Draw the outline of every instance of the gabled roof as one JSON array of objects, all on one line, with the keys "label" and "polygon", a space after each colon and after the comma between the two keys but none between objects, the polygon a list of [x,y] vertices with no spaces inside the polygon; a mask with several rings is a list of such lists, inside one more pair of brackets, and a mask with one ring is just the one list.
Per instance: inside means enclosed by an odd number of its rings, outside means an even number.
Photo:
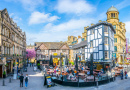
[{"label": "gabled roof", "polygon": [[67,46],[69,50],[69,47],[66,43],[62,42],[35,42],[35,43],[37,47],[37,49],[43,44],[49,49],[60,49],[63,45],[67,45]]},{"label": "gabled roof", "polygon": [[114,33],[116,32],[111,23],[105,22],[100,22],[98,23],[93,25],[87,28],[86,29],[86,30],[91,29],[97,26],[101,25],[105,25],[110,26]]},{"label": "gabled roof", "polygon": [[77,44],[73,45],[71,49],[76,49],[82,47],[87,46],[87,40],[86,40],[84,41],[83,41]]}]

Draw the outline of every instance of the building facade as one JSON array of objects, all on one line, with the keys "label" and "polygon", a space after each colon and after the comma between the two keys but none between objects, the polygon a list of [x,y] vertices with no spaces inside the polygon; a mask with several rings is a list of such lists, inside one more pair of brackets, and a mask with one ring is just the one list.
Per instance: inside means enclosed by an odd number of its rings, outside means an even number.
[{"label": "building facade", "polygon": [[58,61],[60,57],[59,58],[60,54],[61,53],[66,56],[66,54],[69,59],[69,45],[68,47],[67,43],[61,42],[36,42],[35,45],[36,54],[36,58],[37,62],[41,64],[42,65],[49,65],[50,56],[52,55],[53,56],[58,56],[55,58],[53,58],[54,65],[59,65],[59,61]]},{"label": "building facade", "polygon": [[14,23],[13,19],[10,18],[8,13],[6,9],[0,11],[0,51],[1,55],[0,58],[1,56],[0,63],[0,76],[1,78],[4,71],[5,71],[7,75],[8,74],[11,72],[12,72],[12,68],[15,66],[20,68],[21,67],[23,66],[23,60],[26,54],[26,35],[24,31],[23,33],[19,26],[18,27],[16,23]]},{"label": "building facade", "polygon": [[123,46],[125,48],[124,53],[126,52],[126,37],[125,33],[126,35],[125,23],[119,22],[119,14],[118,10],[114,7],[113,6],[109,8],[106,14],[107,14],[107,22],[112,24],[116,32],[114,35],[114,52],[115,50],[114,55],[115,57],[117,62],[119,63],[123,61]]},{"label": "building facade", "polygon": [[85,57],[85,49],[87,46],[87,40],[83,41],[77,44],[74,45],[69,49],[73,51],[70,51],[70,60],[74,62],[76,57],[76,53],[78,57],[78,61],[80,62],[81,61],[85,61],[86,60]]},{"label": "building facade", "polygon": [[86,27],[84,27],[84,33],[82,33],[82,37],[80,36],[78,36],[78,38],[74,36],[68,36],[67,44],[70,45],[74,45],[79,43],[79,42],[87,40],[87,33],[86,35],[87,31],[86,28],[88,28],[88,26]]},{"label": "building facade", "polygon": [[85,58],[87,58],[87,61],[91,61],[90,57],[92,53],[93,55],[93,62],[97,62],[102,64],[102,67],[106,67],[104,66],[107,65],[111,64],[111,63],[113,59],[112,55],[114,51],[114,35],[115,31],[112,25],[112,24],[105,22],[100,22],[96,24],[87,28],[87,48],[85,50]]}]

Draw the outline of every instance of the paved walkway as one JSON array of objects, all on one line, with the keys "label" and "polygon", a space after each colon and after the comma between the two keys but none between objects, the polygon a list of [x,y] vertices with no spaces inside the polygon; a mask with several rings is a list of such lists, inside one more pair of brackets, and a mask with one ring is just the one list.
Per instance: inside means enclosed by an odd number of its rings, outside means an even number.
[{"label": "paved walkway", "polygon": [[[79,87],[74,87],[64,86],[58,85],[54,87],[48,88],[45,87],[47,86],[43,86],[43,81],[44,83],[43,78],[43,76],[40,71],[35,72],[33,71],[33,67],[28,67],[28,72],[25,72],[23,73],[25,77],[26,74],[29,74],[29,84],[27,90],[130,90],[130,72],[129,75],[128,79],[120,80],[120,79],[118,76],[115,82],[113,82],[99,86],[98,88],[94,86],[95,87],[83,87],[77,88]],[[20,89],[20,81],[18,80],[12,80],[11,84],[10,82],[9,84],[9,78],[8,76],[5,80],[5,82],[6,86],[2,86],[2,79],[0,79],[0,90],[25,90],[25,87],[21,87]]]}]

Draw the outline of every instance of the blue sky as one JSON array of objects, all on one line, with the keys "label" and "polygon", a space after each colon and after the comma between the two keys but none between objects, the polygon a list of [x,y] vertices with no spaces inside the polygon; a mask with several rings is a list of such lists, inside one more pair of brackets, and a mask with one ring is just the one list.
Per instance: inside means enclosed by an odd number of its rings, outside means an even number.
[{"label": "blue sky", "polygon": [[86,26],[90,26],[91,23],[97,23],[99,20],[106,21],[107,16],[106,15],[107,10],[113,5],[114,6],[118,9],[120,22],[124,22],[126,24],[126,28],[127,34],[126,32],[126,37],[130,38],[129,33],[130,35],[130,5],[129,0],[1,0],[0,5],[0,10],[7,8],[9,14],[12,19],[13,17],[13,19],[22,30],[26,32],[27,42],[27,44],[32,44],[35,42],[52,42],[63,41],[67,41],[67,37],[68,35],[72,35],[76,36],[81,35],[84,31],[84,27]]}]

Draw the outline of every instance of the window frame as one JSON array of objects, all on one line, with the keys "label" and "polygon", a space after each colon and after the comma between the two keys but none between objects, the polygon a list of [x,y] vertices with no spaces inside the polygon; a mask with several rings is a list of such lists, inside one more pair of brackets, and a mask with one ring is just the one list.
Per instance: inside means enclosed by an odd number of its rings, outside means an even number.
[{"label": "window frame", "polygon": [[90,47],[93,47],[93,41],[90,41]]},{"label": "window frame", "polygon": [[[107,51],[104,52],[105,58],[110,58],[109,57],[109,52]],[[107,54],[107,57],[106,56]]]},{"label": "window frame", "polygon": [[108,26],[104,26],[104,33],[108,33]]},{"label": "window frame", "polygon": [[[105,37],[104,41],[104,45],[105,44],[108,44],[108,37]],[[106,40],[106,38],[107,38],[107,39]],[[107,42],[107,43],[106,43],[106,42]]]}]

